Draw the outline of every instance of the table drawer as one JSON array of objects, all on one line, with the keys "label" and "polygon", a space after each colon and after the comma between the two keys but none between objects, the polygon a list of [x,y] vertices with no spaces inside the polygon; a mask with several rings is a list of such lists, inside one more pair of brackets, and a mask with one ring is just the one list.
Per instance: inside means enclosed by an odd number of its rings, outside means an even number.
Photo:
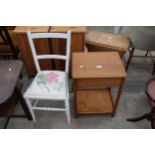
[{"label": "table drawer", "polygon": [[119,78],[109,78],[111,79],[107,78],[109,79],[80,79],[73,81],[76,82],[76,88],[81,90],[82,89],[101,89],[111,87],[119,87],[120,83],[121,83],[121,79]]}]

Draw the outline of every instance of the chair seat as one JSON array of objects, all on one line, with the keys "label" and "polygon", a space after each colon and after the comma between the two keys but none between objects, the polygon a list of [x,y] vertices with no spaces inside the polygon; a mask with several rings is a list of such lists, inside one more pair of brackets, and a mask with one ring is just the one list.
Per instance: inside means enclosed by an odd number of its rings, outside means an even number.
[{"label": "chair seat", "polygon": [[63,100],[67,98],[68,96],[68,94],[66,94],[66,90],[68,89],[66,82],[66,73],[61,71],[43,71],[39,73],[38,73],[27,90],[26,91],[24,95],[25,98],[40,99],[54,99]]}]

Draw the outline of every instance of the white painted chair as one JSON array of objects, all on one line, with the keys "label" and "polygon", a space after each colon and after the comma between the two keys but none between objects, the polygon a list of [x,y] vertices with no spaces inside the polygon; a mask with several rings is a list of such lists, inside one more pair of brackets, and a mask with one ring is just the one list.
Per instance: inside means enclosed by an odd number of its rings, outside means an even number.
[{"label": "white painted chair", "polygon": [[[37,74],[32,82],[24,94],[24,97],[26,101],[28,107],[30,111],[34,121],[36,120],[34,112],[34,110],[38,110],[57,111],[63,111],[66,113],[67,117],[68,124],[70,125],[71,121],[70,115],[69,96],[68,76],[69,70],[70,51],[71,41],[71,32],[66,33],[68,34],[62,33],[35,33],[27,32],[27,34],[32,53],[37,71]],[[34,39],[36,39],[37,38],[61,38],[66,39],[66,55],[52,55],[54,54],[48,55],[37,55],[34,43]],[[42,59],[60,59],[65,61],[65,71],[63,71],[41,70],[39,63],[39,59],[40,61]],[[37,104],[39,100],[57,100],[64,101],[65,104],[65,108],[57,108],[37,106]]]}]

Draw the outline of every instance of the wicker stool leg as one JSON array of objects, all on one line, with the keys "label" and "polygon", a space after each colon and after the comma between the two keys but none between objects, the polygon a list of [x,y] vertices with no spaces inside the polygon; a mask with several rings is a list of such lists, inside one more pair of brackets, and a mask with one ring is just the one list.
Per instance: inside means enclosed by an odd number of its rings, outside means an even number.
[{"label": "wicker stool leg", "polygon": [[126,66],[126,71],[127,71],[131,61],[132,57],[134,53],[135,48],[132,48],[131,51],[129,49],[129,55],[130,53]]}]

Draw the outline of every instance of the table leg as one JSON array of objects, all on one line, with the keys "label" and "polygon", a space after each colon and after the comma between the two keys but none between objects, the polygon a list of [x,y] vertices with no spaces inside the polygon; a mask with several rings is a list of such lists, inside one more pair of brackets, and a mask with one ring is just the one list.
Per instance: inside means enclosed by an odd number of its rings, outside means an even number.
[{"label": "table leg", "polygon": [[129,56],[128,60],[126,64],[126,68],[125,68],[127,72],[129,66],[134,53],[135,49],[136,48],[132,48],[130,52],[130,48],[129,51]]},{"label": "table leg", "polygon": [[25,113],[27,118],[29,119],[27,120],[32,120],[32,117],[30,112],[23,97],[23,95],[22,95],[20,90],[16,87],[16,89],[15,90],[19,98],[19,101]]},{"label": "table leg", "polygon": [[73,80],[73,85],[74,99],[74,114],[75,118],[78,118],[77,107],[77,95],[76,82],[77,81]]},{"label": "table leg", "polygon": [[119,86],[117,95],[116,100],[114,106],[113,112],[112,116],[114,117],[116,112],[119,101],[123,88],[125,79],[123,78],[121,81],[120,86]]}]

